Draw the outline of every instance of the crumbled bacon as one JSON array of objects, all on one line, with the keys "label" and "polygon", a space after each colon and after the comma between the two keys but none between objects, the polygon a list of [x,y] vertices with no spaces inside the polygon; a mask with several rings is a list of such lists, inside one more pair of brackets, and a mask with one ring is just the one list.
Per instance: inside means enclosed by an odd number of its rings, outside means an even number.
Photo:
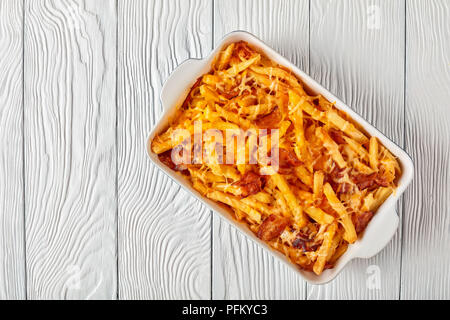
[{"label": "crumbled bacon", "polygon": [[276,108],[269,114],[259,118],[255,121],[256,125],[260,128],[267,129],[274,129],[279,127],[279,124],[281,120],[281,114],[278,108]]},{"label": "crumbled bacon", "polygon": [[336,180],[343,178],[345,174],[346,168],[339,168],[339,166],[335,163],[334,162],[334,167],[332,171],[331,171],[329,175],[330,175],[331,179]]},{"label": "crumbled bacon", "polygon": [[281,235],[281,234],[287,226],[289,222],[288,218],[277,216],[272,214],[263,221],[258,230],[257,235],[259,238],[265,241],[269,241],[274,239]]},{"label": "crumbled bacon", "polygon": [[369,175],[360,174],[353,176],[353,180],[360,190],[368,189],[372,189],[373,187],[377,185],[376,179],[377,175],[378,174],[374,173]]},{"label": "crumbled bacon", "polygon": [[277,171],[278,174],[287,175],[289,175],[293,173],[293,169],[292,167],[286,168],[279,167]]},{"label": "crumbled bacon", "polygon": [[329,134],[332,139],[338,144],[345,144],[346,142],[343,137],[343,133],[340,131],[336,130],[332,128],[329,130]]},{"label": "crumbled bacon", "polygon": [[218,88],[216,89],[218,93],[227,99],[230,100],[234,98],[239,95],[239,90],[235,90],[238,88],[234,88],[233,90],[221,90]]},{"label": "crumbled bacon", "polygon": [[329,269],[335,268],[333,267],[335,266],[331,263],[327,262],[324,267],[324,270]]},{"label": "crumbled bacon", "polygon": [[339,188],[338,192],[341,193],[347,194],[348,193],[352,193],[353,190],[353,186],[349,183],[345,182],[341,184],[340,183],[338,190]]},{"label": "crumbled bacon", "polygon": [[303,252],[315,251],[319,248],[320,244],[316,243],[309,239],[298,236],[294,241],[293,240],[292,246],[297,249],[302,249]]},{"label": "crumbled bacon", "polygon": [[366,212],[362,212],[358,213],[354,216],[354,223],[356,232],[359,233],[363,231],[365,229],[372,218],[374,214],[370,211]]},{"label": "crumbled bacon", "polygon": [[279,167],[282,168],[288,168],[295,167],[301,165],[301,162],[297,157],[293,151],[285,149],[286,148],[279,148]]},{"label": "crumbled bacon", "polygon": [[346,183],[341,183],[338,181],[344,177],[347,170],[346,168],[339,168],[336,163],[334,163],[334,167],[332,171],[328,173],[325,173],[324,178],[324,183],[325,183],[329,182],[335,192],[346,193],[350,192],[350,190],[352,186],[350,185],[343,185]]},{"label": "crumbled bacon", "polygon": [[386,176],[381,174],[377,174],[376,179],[375,177],[375,182],[379,185],[383,187],[387,187],[389,186],[389,182],[386,180]]},{"label": "crumbled bacon", "polygon": [[169,167],[171,169],[175,171],[178,171],[183,172],[187,170],[187,166],[183,164],[176,165],[172,160],[172,149],[158,155],[159,160],[165,165]]},{"label": "crumbled bacon", "polygon": [[322,155],[318,158],[316,159],[313,165],[313,169],[316,171],[322,170],[320,171],[325,171],[327,167],[327,159],[328,159],[326,155]]},{"label": "crumbled bacon", "polygon": [[246,42],[242,41],[241,41],[236,44],[236,46],[235,50],[238,54],[238,56],[243,58],[247,60],[251,57],[253,53],[252,49],[248,46]]},{"label": "crumbled bacon", "polygon": [[266,181],[264,177],[257,174],[251,171],[249,171],[241,178],[242,179],[235,184],[239,186],[240,186],[243,192],[242,194],[245,198],[246,197],[250,195],[255,194],[261,191],[264,187]]},{"label": "crumbled bacon", "polygon": [[353,180],[360,190],[362,190],[367,189],[372,190],[378,187],[388,187],[389,183],[384,175],[379,173],[373,173],[369,175],[359,174],[352,176]]}]

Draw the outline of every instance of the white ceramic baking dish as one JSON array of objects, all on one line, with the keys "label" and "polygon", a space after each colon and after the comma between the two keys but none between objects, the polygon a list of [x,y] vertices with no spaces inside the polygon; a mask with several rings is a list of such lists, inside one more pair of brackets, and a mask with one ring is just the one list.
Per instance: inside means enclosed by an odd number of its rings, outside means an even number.
[{"label": "white ceramic baking dish", "polygon": [[[147,143],[147,152],[152,162],[170,177],[182,186],[196,198],[216,212],[225,220],[237,228],[249,238],[301,275],[304,279],[313,284],[323,284],[335,278],[349,261],[355,258],[369,258],[381,251],[388,243],[396,232],[400,220],[395,210],[395,204],[413,178],[413,163],[411,159],[403,150],[331,93],[302,71],[253,35],[242,31],[236,31],[226,35],[214,50],[205,59],[190,59],[184,62],[175,69],[166,81],[161,92],[161,100],[164,111],[159,121],[150,133]],[[302,270],[288,260],[284,255],[273,249],[254,235],[245,225],[234,220],[228,210],[198,193],[181,174],[171,170],[158,160],[157,155],[152,152],[150,146],[155,135],[163,131],[168,125],[169,120],[177,108],[181,105],[194,82],[202,75],[210,71],[212,61],[219,51],[229,44],[241,40],[245,41],[263,52],[274,61],[288,68],[301,79],[306,86],[313,92],[322,95],[330,101],[334,101],[337,108],[343,110],[369,134],[378,138],[384,146],[388,148],[399,160],[402,170],[402,174],[399,180],[397,191],[386,200],[378,210],[362,235],[354,244],[350,245],[346,253],[339,259],[334,268],[325,270],[318,276],[311,272]]]}]

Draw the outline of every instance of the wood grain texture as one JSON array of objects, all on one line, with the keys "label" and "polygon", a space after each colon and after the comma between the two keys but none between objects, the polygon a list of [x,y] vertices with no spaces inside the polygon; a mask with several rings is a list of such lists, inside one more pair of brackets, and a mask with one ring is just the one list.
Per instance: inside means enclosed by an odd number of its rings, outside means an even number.
[{"label": "wood grain texture", "polygon": [[405,194],[404,233],[403,243],[401,299],[450,299],[450,128],[448,119],[450,118],[450,19],[450,3],[446,1],[407,1],[406,20],[406,147],[415,164],[415,177],[411,186]]},{"label": "wood grain texture", "polygon": [[[226,222],[222,221],[218,216],[213,215],[213,299],[305,299],[306,282],[294,272],[283,265]],[[308,72],[309,34],[309,2],[305,0],[299,1],[262,1],[216,0],[214,7],[214,41],[216,45],[224,35],[235,30],[243,30],[253,33],[302,69]]]},{"label": "wood grain texture", "polygon": [[116,297],[116,165],[115,132],[116,111],[115,96],[115,67],[116,63],[115,46],[116,17],[114,0],[86,1],[59,1],[25,0],[25,49],[24,53],[25,75],[24,103],[25,117],[25,165],[27,284],[28,299],[110,299]]},{"label": "wood grain texture", "polygon": [[118,49],[118,156],[119,254],[119,298],[127,299],[209,299],[211,295],[211,282],[210,211],[202,205],[152,164],[146,155],[146,140],[149,132],[160,116],[162,109],[159,96],[163,82],[177,65],[190,57],[204,57],[211,49],[211,26],[212,2],[207,0],[191,1],[140,0],[136,1],[119,1],[118,14]]},{"label": "wood grain texture", "polygon": [[[358,113],[400,146],[403,146],[404,120],[404,4],[402,0],[391,1],[387,0],[377,1],[312,1],[311,14],[311,76],[328,89],[339,97]],[[401,227],[395,237],[382,252],[370,259],[353,260],[334,281],[326,285],[318,286],[308,286],[308,299],[399,299],[400,272]],[[401,216],[401,201],[396,208]],[[379,286],[376,281],[374,277],[379,277]]]},{"label": "wood grain texture", "polygon": [[23,63],[22,59],[23,45],[23,1],[0,0],[0,133],[0,300],[7,299],[25,299],[25,273],[23,191]]}]

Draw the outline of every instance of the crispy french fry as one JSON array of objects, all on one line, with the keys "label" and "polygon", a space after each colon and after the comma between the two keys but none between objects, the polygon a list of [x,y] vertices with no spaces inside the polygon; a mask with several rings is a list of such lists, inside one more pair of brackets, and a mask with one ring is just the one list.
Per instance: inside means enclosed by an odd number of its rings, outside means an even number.
[{"label": "crispy french fry", "polygon": [[219,102],[220,100],[220,98],[218,94],[208,86],[206,85],[202,85],[199,87],[201,95],[206,99],[204,100],[208,101]]},{"label": "crispy french fry", "polygon": [[371,137],[370,140],[369,153],[370,165],[373,170],[378,171],[378,142],[376,138],[377,137]]},{"label": "crispy french fry", "polygon": [[276,201],[276,205],[281,211],[283,216],[288,217],[288,218],[292,216],[291,212],[287,203],[284,197],[280,191],[278,190],[273,190],[273,194]]},{"label": "crispy french fry", "polygon": [[216,175],[210,171],[199,170],[197,169],[189,168],[190,175],[204,183],[213,182],[225,182],[225,177],[221,175]]},{"label": "crispy french fry", "polygon": [[238,198],[218,191],[207,192],[206,196],[211,199],[217,201],[224,203],[247,214],[248,218],[253,221],[257,223],[261,223],[261,214],[256,210],[244,203]]},{"label": "crispy french fry", "polygon": [[364,160],[365,160],[369,159],[369,155],[367,151],[361,144],[354,140],[346,136],[343,136],[344,140],[346,141],[350,148],[354,150],[355,152],[359,154],[360,157]]},{"label": "crispy french fry", "polygon": [[316,221],[321,224],[330,224],[334,221],[334,217],[326,213],[321,209],[316,207],[309,207],[305,209],[306,212],[310,217]]},{"label": "crispy french fry", "polygon": [[253,125],[250,120],[243,118],[237,114],[232,112],[228,111],[216,104],[216,109],[219,115],[224,118],[224,119],[233,123],[237,125],[245,130],[253,126]]},{"label": "crispy french fry", "polygon": [[377,209],[392,193],[392,188],[386,187],[381,187],[374,191],[375,192],[370,193],[364,198],[362,207],[362,211],[373,211]]},{"label": "crispy french fry", "polygon": [[279,174],[275,173],[271,177],[274,181],[276,185],[281,192],[285,199],[294,216],[295,223],[300,228],[306,225],[307,221],[305,217],[301,206],[298,200],[293,193],[285,179]]},{"label": "crispy french fry", "polygon": [[360,172],[364,174],[369,175],[373,173],[374,171],[373,169],[363,163],[358,159],[355,159],[353,162],[353,167]]},{"label": "crispy french fry", "polygon": [[269,193],[263,191],[259,192],[248,197],[251,198],[252,198],[258,201],[263,203],[270,204],[272,203],[274,199],[273,198]]},{"label": "crispy french fry", "polygon": [[281,82],[277,79],[270,79],[268,76],[254,72],[255,71],[250,70],[249,73],[258,83],[263,85],[271,90],[275,90],[279,88],[286,88],[286,86]]},{"label": "crispy french fry", "polygon": [[332,110],[327,112],[326,113],[326,117],[330,123],[331,123],[344,132],[352,138],[361,144],[365,144],[368,140],[366,136],[362,133],[352,124],[341,117],[340,117],[336,111]]},{"label": "crispy french fry", "polygon": [[247,60],[242,62],[235,65],[234,65],[225,71],[225,73],[229,76],[235,76],[239,73],[250,67],[253,64],[259,61],[261,57],[259,54]]},{"label": "crispy french fry", "polygon": [[206,185],[198,179],[195,179],[195,177],[192,181],[193,183],[193,187],[203,195],[207,195],[206,194],[208,191],[208,189]]},{"label": "crispy french fry", "polygon": [[289,107],[294,125],[295,134],[296,142],[294,149],[298,157],[307,164],[311,164],[311,158],[309,153],[307,149],[307,142],[305,138],[303,122],[303,110],[299,107],[305,102],[305,98],[300,96],[293,90],[289,90]]},{"label": "crispy french fry", "polygon": [[250,196],[251,197],[242,198],[241,201],[245,204],[257,210],[266,215],[268,215],[272,214],[272,209],[266,204],[262,202],[261,202],[254,198]]},{"label": "crispy french fry", "polygon": [[316,130],[316,134],[322,141],[325,147],[330,153],[333,159],[338,165],[341,169],[347,167],[347,164],[339,150],[338,146],[330,137],[322,127],[318,127]]},{"label": "crispy french fry", "polygon": [[313,175],[303,166],[299,166],[294,168],[294,172],[295,174],[305,185],[310,186],[312,185],[313,181]]},{"label": "crispy french fry", "polygon": [[341,242],[335,251],[335,252],[329,260],[329,263],[334,264],[346,251],[348,247],[348,243],[346,242]]},{"label": "crispy french fry", "polygon": [[314,199],[313,194],[309,192],[299,189],[298,188],[297,193],[298,197],[302,200],[308,205],[313,203]]},{"label": "crispy french fry", "polygon": [[314,263],[313,270],[317,275],[321,274],[324,268],[327,258],[328,254],[329,254],[334,236],[336,232],[337,227],[336,224],[331,224],[328,228],[324,235],[323,243],[322,244],[320,248],[318,253],[316,262]]},{"label": "crispy french fry", "polygon": [[235,47],[235,43],[231,43],[231,44],[227,46],[227,48],[223,51],[221,53],[217,62],[217,70],[223,70],[228,64],[232,55],[233,51]]},{"label": "crispy french fry", "polygon": [[315,200],[320,198],[322,196],[323,190],[322,192],[323,187],[324,177],[324,173],[321,171],[316,171],[314,172],[313,185],[313,190],[314,198]]},{"label": "crispy french fry", "polygon": [[257,73],[269,75],[269,78],[275,77],[278,78],[285,80],[293,87],[300,87],[300,85],[296,77],[284,70],[279,68],[271,67],[262,67],[252,66],[251,69],[252,70]]},{"label": "crispy french fry", "polygon": [[273,110],[274,107],[268,104],[259,104],[247,106],[242,106],[241,108],[241,112],[242,114],[246,114],[248,118],[253,120],[257,118],[257,117],[261,115],[265,115],[269,113]]},{"label": "crispy french fry", "polygon": [[232,194],[236,196],[241,196],[243,193],[242,188],[238,186],[232,184],[226,183],[217,183],[212,186],[216,189],[223,192]]},{"label": "crispy french fry", "polygon": [[345,240],[350,243],[354,243],[357,238],[356,232],[352,221],[344,206],[337,197],[334,191],[329,183],[325,183],[323,191],[331,207],[339,214],[341,222],[345,230],[344,237]]},{"label": "crispy french fry", "polygon": [[207,74],[203,76],[202,81],[207,84],[212,86],[216,86],[219,82],[220,84],[221,78],[219,76],[210,74]]},{"label": "crispy french fry", "polygon": [[340,229],[337,229],[334,237],[332,241],[331,247],[329,251],[327,256],[326,261],[330,261],[335,253],[341,242],[342,238],[342,233]]}]

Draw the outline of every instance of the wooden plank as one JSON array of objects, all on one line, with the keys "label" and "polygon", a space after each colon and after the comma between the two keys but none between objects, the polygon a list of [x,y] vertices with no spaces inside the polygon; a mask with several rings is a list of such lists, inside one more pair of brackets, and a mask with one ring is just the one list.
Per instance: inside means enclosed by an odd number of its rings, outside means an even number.
[{"label": "wooden plank", "polygon": [[119,298],[124,299],[209,299],[211,295],[211,280],[210,211],[190,196],[174,182],[152,165],[146,154],[146,141],[148,134],[162,112],[159,96],[163,82],[177,65],[189,58],[205,56],[211,49],[211,36],[212,2],[205,0],[194,1],[135,0],[131,1],[119,1],[118,12],[118,152],[119,248]]},{"label": "wooden plank", "polygon": [[9,299],[21,299],[25,298],[24,215],[23,208],[23,66],[22,54],[23,50],[23,1],[0,0],[0,75],[0,134],[0,264],[0,300]]},{"label": "wooden plank", "polygon": [[[306,282],[295,273],[269,255],[234,228],[214,214],[213,224],[213,299],[305,299]],[[305,0],[299,1],[258,1],[220,0],[215,2],[214,9],[214,40],[216,45],[224,35],[235,30],[243,30],[253,33],[289,59],[303,70],[308,71],[309,33],[309,2]]]},{"label": "wooden plank", "polygon": [[[392,1],[387,0],[373,1],[321,1],[311,1],[311,76],[339,97],[376,127],[399,145],[403,146],[404,120],[404,0]],[[401,227],[395,237],[383,251],[371,259],[352,261],[336,279],[327,285],[319,286],[308,286],[308,299],[398,299],[399,294]],[[396,209],[401,213],[401,201]]]},{"label": "wooden plank", "polygon": [[450,116],[450,19],[450,3],[446,1],[407,1],[406,20],[406,144],[407,151],[415,161],[415,178],[405,197],[405,215],[402,260],[402,276],[401,299],[450,299],[450,293],[450,138],[450,128],[448,124]]},{"label": "wooden plank", "polygon": [[110,299],[116,297],[116,164],[115,133],[116,111],[115,97],[116,33],[115,0],[85,1],[59,1],[25,0],[25,50],[24,54],[25,74],[24,103],[25,123],[25,195],[27,274],[27,287],[28,299]]}]

